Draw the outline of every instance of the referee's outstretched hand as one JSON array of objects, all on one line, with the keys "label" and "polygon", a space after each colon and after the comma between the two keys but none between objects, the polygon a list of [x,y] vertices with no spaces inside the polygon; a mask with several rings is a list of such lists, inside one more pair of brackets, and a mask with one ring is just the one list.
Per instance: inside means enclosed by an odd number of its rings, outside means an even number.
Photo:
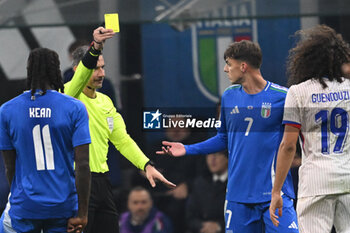
[{"label": "referee's outstretched hand", "polygon": [[148,179],[150,183],[153,188],[156,186],[156,181],[160,181],[166,185],[167,187],[172,188],[176,187],[177,186],[173,183],[167,180],[156,168],[151,165],[147,165],[145,169],[147,179]]},{"label": "referee's outstretched hand", "polygon": [[156,154],[162,155],[167,154],[176,157],[184,156],[186,153],[186,151],[184,146],[182,143],[174,142],[162,141],[163,146],[162,147],[162,151],[157,151]]}]

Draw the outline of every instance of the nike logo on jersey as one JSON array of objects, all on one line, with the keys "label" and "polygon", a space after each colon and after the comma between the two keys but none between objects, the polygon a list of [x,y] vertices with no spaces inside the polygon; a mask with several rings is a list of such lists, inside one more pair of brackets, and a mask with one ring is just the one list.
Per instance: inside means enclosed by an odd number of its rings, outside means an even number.
[{"label": "nike logo on jersey", "polygon": [[232,116],[232,114],[236,114],[240,113],[237,105],[236,104],[235,109],[234,107],[230,113]]},{"label": "nike logo on jersey", "polygon": [[288,228],[293,229],[298,229],[298,227],[296,223],[295,222],[294,220],[288,227]]}]

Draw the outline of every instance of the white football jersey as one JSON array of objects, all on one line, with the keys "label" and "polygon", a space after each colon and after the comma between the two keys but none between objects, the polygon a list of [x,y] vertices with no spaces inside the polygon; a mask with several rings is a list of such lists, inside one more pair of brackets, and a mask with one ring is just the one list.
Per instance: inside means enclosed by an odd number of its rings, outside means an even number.
[{"label": "white football jersey", "polygon": [[284,124],[293,124],[301,129],[300,142],[302,149],[302,164],[299,170],[299,186],[298,197],[303,197],[341,193],[350,192],[350,144],[349,129],[350,97],[350,80],[346,79],[341,83],[335,81],[331,82],[325,78],[325,81],[328,86],[325,90],[317,80],[309,80],[297,85],[293,85],[288,91],[285,104],[284,118],[283,120]]}]

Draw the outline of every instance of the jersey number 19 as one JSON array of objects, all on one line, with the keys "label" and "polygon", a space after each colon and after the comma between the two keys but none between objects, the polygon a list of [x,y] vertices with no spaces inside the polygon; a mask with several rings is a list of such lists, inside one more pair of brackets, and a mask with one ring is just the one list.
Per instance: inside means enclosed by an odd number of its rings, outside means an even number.
[{"label": "jersey number 19", "polygon": [[318,112],[315,116],[315,122],[318,123],[321,121],[321,132],[322,154],[329,154],[329,134],[328,136],[329,131],[337,136],[337,139],[334,146],[333,153],[342,153],[343,145],[345,144],[348,128],[348,113],[344,109],[340,108],[335,108],[331,111],[330,118],[330,123],[328,116],[328,110],[322,110]]}]

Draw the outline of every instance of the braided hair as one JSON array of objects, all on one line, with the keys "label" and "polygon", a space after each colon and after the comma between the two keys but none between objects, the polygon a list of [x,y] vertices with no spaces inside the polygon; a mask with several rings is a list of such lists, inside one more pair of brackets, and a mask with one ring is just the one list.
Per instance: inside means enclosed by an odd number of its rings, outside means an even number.
[{"label": "braided hair", "polygon": [[54,90],[64,92],[64,87],[60,67],[60,63],[58,55],[55,51],[45,48],[39,48],[32,50],[29,56],[27,64],[27,88],[31,90],[31,95],[32,100],[35,100],[35,95],[36,89],[41,89],[43,93],[41,94],[45,94],[48,86]]}]

